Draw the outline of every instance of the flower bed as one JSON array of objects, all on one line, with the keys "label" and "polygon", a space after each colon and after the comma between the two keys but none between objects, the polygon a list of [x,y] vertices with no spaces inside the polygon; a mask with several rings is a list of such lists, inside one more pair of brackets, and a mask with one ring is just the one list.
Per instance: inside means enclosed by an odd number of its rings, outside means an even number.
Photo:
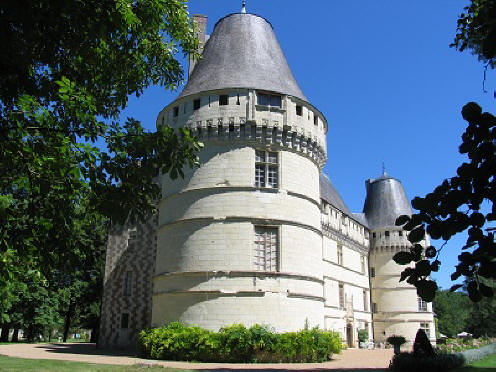
[{"label": "flower bed", "polygon": [[319,328],[307,329],[296,332],[276,333],[264,326],[256,325],[249,328],[239,324],[223,328],[216,332],[206,330],[199,327],[193,327],[174,322],[164,327],[145,330],[140,333],[139,344],[142,356],[146,358],[166,360],[176,360],[206,362],[239,362],[243,363],[252,362],[322,362],[330,360],[334,353],[339,353],[341,349],[341,339],[337,333],[318,329]]},{"label": "flower bed", "polygon": [[445,344],[438,345],[438,351],[442,353],[456,353],[471,349],[477,349],[496,342],[495,338],[482,337],[477,339],[467,338],[461,338],[447,339]]}]

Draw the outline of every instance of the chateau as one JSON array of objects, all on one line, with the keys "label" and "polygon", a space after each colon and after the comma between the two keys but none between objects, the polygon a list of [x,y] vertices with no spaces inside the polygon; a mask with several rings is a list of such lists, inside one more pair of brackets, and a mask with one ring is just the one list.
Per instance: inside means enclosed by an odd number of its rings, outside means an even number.
[{"label": "chateau", "polygon": [[158,114],[157,124],[189,128],[205,145],[199,154],[201,166],[195,169],[184,169],[185,179],[171,180],[167,174],[159,177],[163,197],[158,203],[159,214],[146,223],[112,228],[108,241],[99,343],[103,347],[126,347],[135,344],[140,329],[178,321],[214,330],[235,323],[269,325],[279,332],[302,329],[305,324],[339,332],[350,347],[358,344],[358,330],[367,329],[370,340],[379,343],[391,335],[403,335],[411,342],[419,328],[423,328],[434,343],[435,333],[431,304],[418,299],[415,288],[399,280],[403,267],[391,260],[396,251],[409,250],[410,242],[394,221],[400,215],[413,213],[400,181],[386,174],[366,181],[366,196],[363,213],[352,213],[330,181],[322,172],[326,159],[327,118],[303,94],[290,69],[270,23],[261,16],[241,11],[218,20],[210,37],[206,35],[206,16],[195,16],[203,56],[198,62],[190,61],[190,79],[181,94]]}]

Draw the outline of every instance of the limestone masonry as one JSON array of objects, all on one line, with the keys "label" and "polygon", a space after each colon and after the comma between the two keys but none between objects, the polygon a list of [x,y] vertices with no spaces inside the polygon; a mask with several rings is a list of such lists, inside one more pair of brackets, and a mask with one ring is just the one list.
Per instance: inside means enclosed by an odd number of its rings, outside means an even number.
[{"label": "limestone masonry", "polygon": [[173,181],[167,175],[161,176],[162,198],[158,204],[159,213],[146,223],[112,228],[107,249],[100,341],[101,347],[129,347],[135,345],[140,329],[178,321],[215,330],[234,323],[269,325],[278,331],[294,331],[309,325],[337,331],[350,346],[357,345],[359,330],[366,329],[370,340],[379,344],[392,334],[401,335],[412,341],[418,328],[424,328],[434,343],[435,335],[431,305],[418,298],[414,287],[399,281],[402,267],[391,259],[396,252],[409,249],[410,243],[395,222],[397,216],[412,213],[401,182],[385,173],[378,179],[366,181],[367,194],[363,213],[352,213],[322,170],[326,160],[327,121],[322,113],[307,100],[295,80],[269,22],[258,15],[243,12],[229,15],[218,21],[210,38],[206,34],[206,16],[195,16],[204,57],[191,63],[188,83],[178,98],[159,113],[156,124],[188,128],[206,145],[199,154],[201,165],[198,169],[184,169],[185,178]]}]

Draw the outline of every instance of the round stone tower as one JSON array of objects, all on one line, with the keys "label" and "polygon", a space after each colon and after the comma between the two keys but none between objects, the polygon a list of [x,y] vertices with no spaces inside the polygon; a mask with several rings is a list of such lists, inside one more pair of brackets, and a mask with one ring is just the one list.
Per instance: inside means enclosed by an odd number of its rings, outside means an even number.
[{"label": "round stone tower", "polygon": [[[364,206],[364,211],[370,231],[371,239],[371,247],[369,256],[372,308],[373,312],[374,338],[376,342],[385,342],[386,338],[392,335],[400,335],[405,337],[408,342],[413,342],[418,329],[423,328],[431,340],[435,343],[435,330],[431,303],[426,303],[417,296],[416,288],[404,281],[399,283],[401,272],[407,267],[396,264],[392,258],[398,251],[410,251],[411,244],[408,240],[405,231],[395,225],[396,218],[402,215],[412,215],[410,204],[400,181],[391,177],[384,172],[380,178],[366,180],[366,198]],[[421,244],[429,243],[425,241]]]},{"label": "round stone tower", "polygon": [[319,174],[326,160],[326,139],[327,123],[322,113],[308,102],[294,78],[269,22],[260,16],[247,13],[236,13],[219,20],[203,49],[203,56],[193,68],[188,83],[178,98],[160,112],[156,121],[176,128],[186,127],[206,145],[199,154],[201,166],[196,169],[184,169],[185,178],[171,181],[167,175],[162,178],[163,195],[160,201],[153,299],[152,326],[158,326],[171,321],[180,321],[212,329],[235,323],[251,324],[260,323],[271,325],[278,331],[300,330],[307,320],[310,325],[323,325],[323,311],[322,234],[320,217]]}]

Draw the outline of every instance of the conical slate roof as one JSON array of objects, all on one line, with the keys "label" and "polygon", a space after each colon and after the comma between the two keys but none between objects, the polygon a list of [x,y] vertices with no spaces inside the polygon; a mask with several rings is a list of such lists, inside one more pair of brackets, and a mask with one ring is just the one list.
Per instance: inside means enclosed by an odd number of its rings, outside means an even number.
[{"label": "conical slate roof", "polygon": [[375,180],[371,179],[366,181],[366,185],[367,193],[363,211],[365,214],[369,228],[373,230],[379,228],[394,227],[396,219],[401,215],[412,215],[412,210],[404,189],[400,181],[391,177],[384,172],[383,176]]},{"label": "conical slate roof", "polygon": [[204,91],[227,88],[250,88],[277,92],[294,96],[307,101],[295,79],[278,42],[272,27],[268,21],[258,15],[246,13],[236,13],[225,17],[218,21],[203,51],[203,56],[198,62],[192,73],[186,86],[180,95],[182,97],[198,93]]}]

